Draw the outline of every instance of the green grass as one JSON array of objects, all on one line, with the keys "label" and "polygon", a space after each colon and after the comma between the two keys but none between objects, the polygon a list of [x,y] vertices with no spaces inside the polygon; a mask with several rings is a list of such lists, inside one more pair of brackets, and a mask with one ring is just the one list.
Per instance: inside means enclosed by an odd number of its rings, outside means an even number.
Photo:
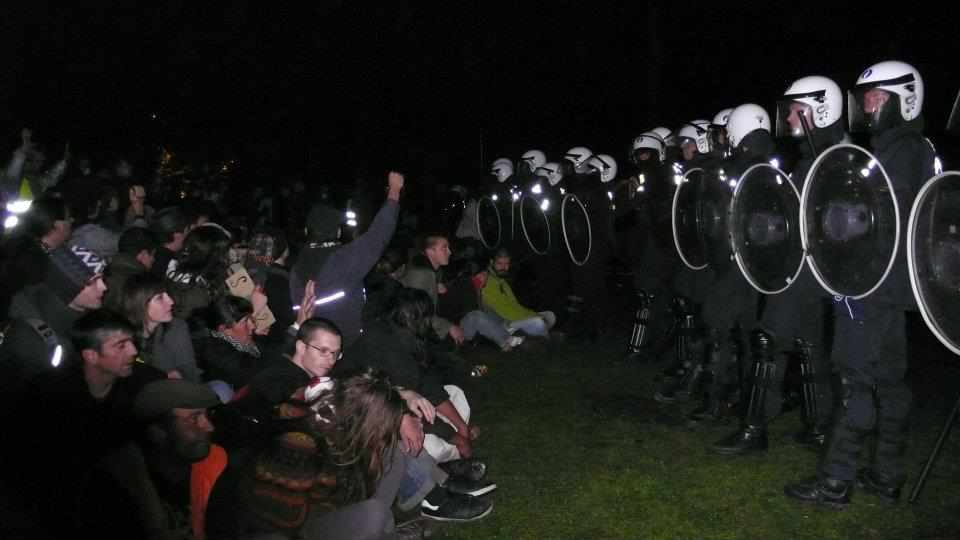
[{"label": "green grass", "polygon": [[732,430],[734,425],[694,429],[657,420],[680,417],[691,405],[664,407],[651,401],[658,366],[616,363],[624,344],[623,338],[601,345],[567,343],[553,353],[528,349],[502,355],[486,347],[469,348],[463,353],[470,362],[489,364],[491,374],[470,384],[467,391],[474,409],[474,421],[483,430],[475,452],[488,461],[490,477],[498,483],[493,514],[480,522],[438,527],[433,538],[468,539],[733,539],[960,538],[960,490],[954,485],[959,476],[960,431],[949,440],[918,504],[904,502],[956,395],[945,395],[916,412],[908,452],[909,479],[900,505],[888,507],[872,496],[856,493],[850,507],[843,511],[822,509],[788,500],[783,494],[783,485],[814,474],[817,455],[789,443],[789,436],[800,427],[799,412],[789,412],[770,425],[770,450],[763,454],[735,457],[713,456],[705,448]]}]

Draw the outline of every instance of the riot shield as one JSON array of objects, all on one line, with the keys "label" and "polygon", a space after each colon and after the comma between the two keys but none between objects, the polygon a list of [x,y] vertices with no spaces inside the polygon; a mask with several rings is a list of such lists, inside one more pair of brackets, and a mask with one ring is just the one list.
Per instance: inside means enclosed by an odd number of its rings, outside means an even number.
[{"label": "riot shield", "polygon": [[812,165],[805,181],[801,199],[800,215],[801,237],[808,265],[821,286],[833,295],[859,299],[867,296],[879,287],[889,273],[897,254],[900,233],[899,210],[889,178],[879,161],[865,149],[851,144],[838,144],[824,151]]},{"label": "riot shield", "polygon": [[709,265],[715,268],[725,268],[733,262],[733,253],[730,237],[730,227],[729,223],[732,195],[737,183],[737,179],[727,175],[722,168],[705,169],[698,196],[697,226],[706,255],[706,260]]},{"label": "riot shield", "polygon": [[520,225],[527,243],[533,252],[539,255],[544,255],[549,251],[551,244],[551,234],[549,221],[546,213],[549,209],[550,200],[546,198],[540,199],[531,195],[526,194],[521,197],[519,204]]},{"label": "riot shield", "polygon": [[561,207],[561,221],[564,240],[568,253],[573,263],[580,266],[584,265],[590,257],[592,246],[592,233],[590,221],[586,208],[577,196],[573,194],[566,194],[562,200]]},{"label": "riot shield", "polygon": [[476,213],[476,227],[481,241],[487,249],[495,249],[499,246],[502,239],[502,223],[500,213],[498,209],[497,202],[490,196],[483,197],[478,201]]},{"label": "riot shield", "polygon": [[936,176],[927,181],[918,194],[912,206],[908,224],[907,251],[909,275],[914,295],[926,324],[942,343],[956,354],[960,354],[960,172],[951,171]]},{"label": "riot shield", "polygon": [[770,164],[762,163],[749,167],[740,178],[734,191],[730,211],[731,242],[735,259],[745,278],[758,292],[765,294],[778,294],[787,289],[803,270],[804,256],[799,224],[800,208],[800,193],[787,174]]},{"label": "riot shield", "polygon": [[686,172],[679,183],[674,193],[672,209],[672,228],[675,247],[681,259],[686,266],[694,270],[700,270],[708,267],[707,254],[700,231],[700,214],[699,196],[704,177],[704,169],[695,168]]}]

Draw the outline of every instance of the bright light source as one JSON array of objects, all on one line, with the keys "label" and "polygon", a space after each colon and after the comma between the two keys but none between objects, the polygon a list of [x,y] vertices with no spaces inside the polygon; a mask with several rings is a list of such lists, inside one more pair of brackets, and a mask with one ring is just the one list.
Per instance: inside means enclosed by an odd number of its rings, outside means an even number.
[{"label": "bright light source", "polygon": [[680,175],[674,175],[674,184],[678,186],[684,182],[684,177]]},{"label": "bright light source", "polygon": [[11,229],[17,226],[19,222],[19,217],[12,215],[7,217],[4,221],[4,229]]},{"label": "bright light source", "polygon": [[728,184],[731,188],[735,188],[737,184],[737,180],[735,179],[730,179],[728,183]]},{"label": "bright light source", "polygon": [[533,185],[531,189],[531,193],[536,194],[540,194],[542,191],[541,185],[538,183]]},{"label": "bright light source", "polygon": [[938,175],[942,173],[943,171],[943,167],[941,159],[939,157],[935,157],[934,164],[934,173]]},{"label": "bright light source", "polygon": [[550,203],[551,202],[547,199],[543,199],[545,200],[542,200],[540,206],[541,210],[545,212],[549,209]]},{"label": "bright light source", "polygon": [[563,195],[566,193],[564,188],[561,187],[560,190],[560,194]]},{"label": "bright light source", "polygon": [[495,193],[494,195],[491,196],[493,197],[491,197],[493,201],[498,201],[498,197]]},{"label": "bright light source", "polygon": [[860,170],[860,172],[861,176],[865,178],[869,176],[870,174],[870,169],[868,168],[864,168]]},{"label": "bright light source", "polygon": [[347,220],[346,224],[351,227],[357,227],[357,221],[353,219],[349,219],[351,220]]},{"label": "bright light source", "polygon": [[780,167],[780,163],[779,159],[775,158],[771,158],[769,162],[773,167],[778,168]]},{"label": "bright light source", "polygon": [[607,193],[608,199],[612,201],[613,199],[613,193],[609,191]]},{"label": "bright light source", "polygon": [[639,192],[645,192],[645,186],[639,186],[637,190]]},{"label": "bright light source", "polygon": [[346,218],[350,220],[353,220],[357,218],[357,216],[355,212],[351,210],[347,210],[346,213]]},{"label": "bright light source", "polygon": [[645,177],[642,173],[638,178],[638,183],[642,185],[643,184],[646,182]]},{"label": "bright light source", "polygon": [[7,211],[16,214],[20,214],[24,213],[29,210],[33,202],[29,200],[15,200],[7,203],[6,207]]},{"label": "bright light source", "polygon": [[51,357],[51,367],[57,367],[60,365],[62,358],[63,350],[61,345],[57,345],[55,348]]},{"label": "bright light source", "polygon": [[520,197],[520,195],[516,193],[512,193],[512,199],[513,201],[517,201]]}]

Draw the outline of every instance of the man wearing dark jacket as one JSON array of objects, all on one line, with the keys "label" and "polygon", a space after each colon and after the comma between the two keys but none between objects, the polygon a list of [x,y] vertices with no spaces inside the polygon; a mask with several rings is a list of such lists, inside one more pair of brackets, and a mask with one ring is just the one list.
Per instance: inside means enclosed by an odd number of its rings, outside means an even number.
[{"label": "man wearing dark jacket", "polygon": [[354,241],[344,244],[339,241],[344,214],[326,205],[318,205],[311,211],[306,223],[310,240],[292,268],[290,279],[290,294],[292,302],[297,303],[303,296],[306,283],[312,280],[316,286],[317,304],[314,310],[315,316],[326,318],[334,322],[341,329],[344,347],[352,344],[362,332],[362,311],[364,302],[363,279],[378,261],[396,229],[400,193],[404,185],[404,175],[391,171],[388,175],[387,199],[375,217],[368,230]]}]

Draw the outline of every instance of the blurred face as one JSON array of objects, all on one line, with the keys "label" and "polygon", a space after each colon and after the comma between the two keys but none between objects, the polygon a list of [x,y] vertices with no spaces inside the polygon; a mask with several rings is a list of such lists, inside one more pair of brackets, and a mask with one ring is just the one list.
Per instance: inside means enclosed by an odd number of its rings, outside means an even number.
[{"label": "blurred face", "polygon": [[325,330],[317,330],[305,341],[298,341],[296,345],[301,367],[312,376],[320,377],[327,376],[338,360],[341,353],[341,340],[339,336]]},{"label": "blurred face", "polygon": [[511,261],[510,257],[499,257],[494,260],[493,267],[495,272],[499,275],[505,275],[509,273]]},{"label": "blurred face", "polygon": [[789,125],[792,136],[801,136],[804,134],[803,123],[805,122],[808,130],[812,130],[813,127],[810,121],[810,107],[802,103],[795,102],[790,104],[789,109],[789,114],[786,119]]},{"label": "blurred face", "polygon": [[128,377],[132,372],[132,367],[137,351],[129,334],[119,331],[108,333],[103,340],[99,351],[84,350],[84,359],[95,365],[102,371],[119,378]]},{"label": "blurred face", "polygon": [[88,281],[84,288],[77,295],[70,304],[70,307],[78,311],[84,311],[94,309],[99,309],[102,305],[102,301],[104,293],[107,289],[101,275],[96,275]]},{"label": "blurred face", "polygon": [[439,268],[448,264],[452,252],[450,249],[448,240],[444,237],[439,239],[435,240],[433,245],[425,250],[425,254],[430,261],[434,268]]},{"label": "blurred face", "polygon": [[680,145],[680,147],[684,161],[689,161],[693,159],[697,152],[697,147],[695,142],[687,139]]},{"label": "blurred face", "polygon": [[211,443],[211,435],[214,429],[205,409],[196,409],[174,408],[173,414],[172,430],[169,434],[171,444],[176,455],[187,462],[196,462],[205,458],[209,454]]},{"label": "blurred face", "polygon": [[152,269],[155,259],[155,250],[141,250],[136,256],[137,261],[139,262],[148,270]]},{"label": "blurred face", "polygon": [[890,94],[883,90],[875,88],[865,92],[863,102],[864,100],[864,112],[867,114],[873,114],[880,111],[890,98]]},{"label": "blurred face", "polygon": [[229,327],[221,327],[220,332],[231,337],[243,345],[248,345],[253,342],[253,335],[256,328],[256,323],[252,315],[248,315]]},{"label": "blurred face", "polygon": [[164,323],[169,322],[173,319],[172,308],[174,304],[173,300],[165,291],[151,297],[147,304],[146,314],[148,322],[159,323]]},{"label": "blurred face", "polygon": [[129,199],[131,203],[135,205],[144,203],[146,198],[146,192],[144,186],[140,185],[135,185],[130,188],[129,193]]}]

